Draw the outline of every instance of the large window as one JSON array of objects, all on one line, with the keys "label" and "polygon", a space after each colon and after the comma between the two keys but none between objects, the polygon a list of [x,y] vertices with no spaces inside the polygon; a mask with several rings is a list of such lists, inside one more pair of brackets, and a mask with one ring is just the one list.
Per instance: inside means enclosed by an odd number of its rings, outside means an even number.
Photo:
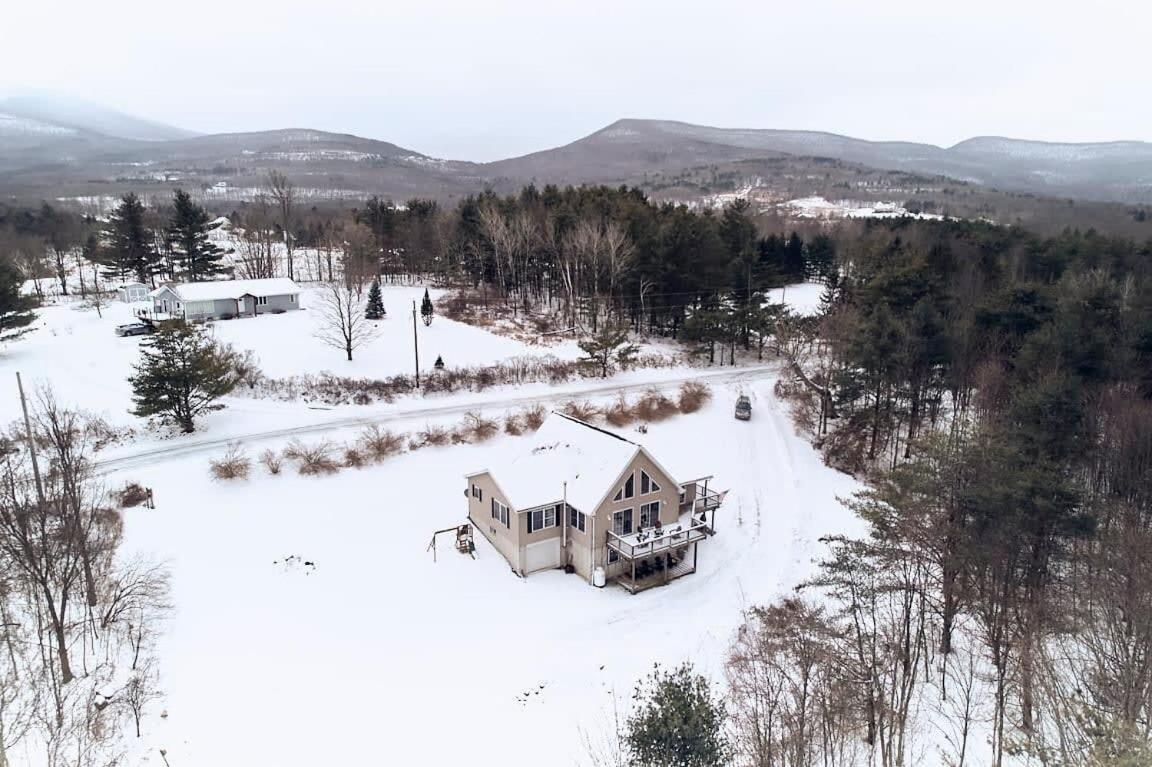
[{"label": "large window", "polygon": [[556,526],[561,506],[557,505],[535,510],[528,512],[528,533]]},{"label": "large window", "polygon": [[256,298],[256,304],[259,306],[266,306],[268,302],[268,296],[260,296]]},{"label": "large window", "polygon": [[635,494],[635,475],[630,473],[623,486],[614,497],[614,501],[619,501],[632,498]]},{"label": "large window", "polygon": [[586,532],[586,515],[574,508],[569,507],[569,526],[582,532]]},{"label": "large window", "polygon": [[641,470],[640,474],[641,478],[640,483],[640,491],[642,495],[645,494],[659,492],[661,488],[645,471]]},{"label": "large window", "polygon": [[648,503],[640,506],[639,521],[640,528],[644,529],[657,526],[659,523],[660,501]]},{"label": "large window", "polygon": [[491,501],[491,514],[492,518],[497,520],[507,528],[509,525],[509,508],[493,498]]},{"label": "large window", "polygon": [[618,535],[627,535],[633,532],[633,509],[626,509],[614,513],[612,519],[613,526],[612,531]]}]

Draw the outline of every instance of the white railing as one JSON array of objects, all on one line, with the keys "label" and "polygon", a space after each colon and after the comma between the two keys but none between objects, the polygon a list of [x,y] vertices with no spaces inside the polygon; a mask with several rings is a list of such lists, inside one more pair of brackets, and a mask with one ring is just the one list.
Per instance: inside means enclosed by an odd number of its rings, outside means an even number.
[{"label": "white railing", "polygon": [[611,531],[607,531],[607,546],[628,559],[649,556],[673,550],[704,539],[708,536],[709,527],[706,523],[698,522],[689,526],[679,523],[658,528],[654,528],[622,536]]}]

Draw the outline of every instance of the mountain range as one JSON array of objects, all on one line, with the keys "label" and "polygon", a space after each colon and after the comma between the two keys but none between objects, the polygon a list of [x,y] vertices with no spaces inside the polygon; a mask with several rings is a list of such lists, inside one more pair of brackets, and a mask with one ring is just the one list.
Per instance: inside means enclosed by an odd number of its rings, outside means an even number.
[{"label": "mountain range", "polygon": [[845,178],[862,170],[914,174],[925,179],[944,177],[966,184],[1046,196],[1132,203],[1152,202],[1152,143],[1137,141],[1090,143],[1053,143],[994,137],[976,137],[946,148],[924,143],[870,141],[816,131],[717,128],[663,120],[623,119],[570,144],[514,158],[485,163],[438,159],[385,141],[308,129],[201,135],[90,104],[43,97],[17,97],[0,100],[0,192],[10,196],[112,194],[150,184],[229,188],[242,197],[272,167],[286,171],[300,187],[322,197],[361,196],[369,192],[399,198],[426,196],[448,199],[488,187],[508,192],[525,183],[644,183],[709,168],[724,176],[729,187],[752,179],[735,179],[752,162],[762,174],[783,163],[793,174],[819,166],[827,174],[828,160],[842,164]]}]

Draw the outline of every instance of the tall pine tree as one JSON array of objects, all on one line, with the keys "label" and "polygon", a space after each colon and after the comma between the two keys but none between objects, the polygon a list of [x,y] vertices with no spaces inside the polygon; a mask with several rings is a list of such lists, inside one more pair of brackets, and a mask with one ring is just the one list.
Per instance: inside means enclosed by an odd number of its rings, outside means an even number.
[{"label": "tall pine tree", "polygon": [[33,299],[20,294],[20,289],[23,283],[23,278],[19,271],[6,259],[0,259],[0,342],[12,341],[31,331],[30,325],[36,319],[32,307]]},{"label": "tall pine tree", "polygon": [[369,290],[365,312],[365,318],[371,320],[377,320],[382,319],[386,316],[386,311],[382,301],[382,294],[379,280],[377,277],[372,283]]},{"label": "tall pine tree", "polygon": [[203,330],[182,321],[161,323],[156,333],[141,344],[141,358],[136,368],[136,374],[128,379],[133,389],[134,406],[133,414],[141,418],[154,417],[177,425],[186,433],[194,432],[194,419],[202,413],[222,408],[215,400],[230,393],[238,382],[234,354],[231,349],[212,340]]},{"label": "tall pine tree", "polygon": [[123,196],[119,206],[113,211],[104,230],[105,246],[101,252],[106,277],[116,280],[134,279],[144,284],[154,284],[153,279],[160,266],[160,258],[153,246],[153,240],[145,222],[146,210],[139,197],[132,192]]},{"label": "tall pine tree", "polygon": [[430,326],[432,322],[434,314],[434,308],[427,287],[424,296],[422,300],[421,311],[422,320],[426,326]]},{"label": "tall pine tree", "polygon": [[171,246],[173,266],[181,279],[193,282],[211,279],[225,270],[220,262],[225,252],[209,240],[209,234],[220,226],[213,222],[207,211],[195,202],[188,193],[177,188],[174,193],[172,218],[167,231],[168,240]]}]

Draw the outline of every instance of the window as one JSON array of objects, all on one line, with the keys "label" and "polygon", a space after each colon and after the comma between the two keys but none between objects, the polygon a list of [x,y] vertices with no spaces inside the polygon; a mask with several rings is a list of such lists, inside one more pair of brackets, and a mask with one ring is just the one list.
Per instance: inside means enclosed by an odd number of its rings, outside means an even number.
[{"label": "window", "polygon": [[643,469],[641,472],[640,491],[642,495],[645,494],[658,492],[662,489]]},{"label": "window", "polygon": [[471,487],[471,491],[472,497],[476,498],[478,501],[482,502],[483,498],[483,490],[476,485],[474,483]]},{"label": "window", "polygon": [[297,297],[295,294],[289,294],[288,299],[289,303],[296,303]]},{"label": "window", "polygon": [[256,298],[256,306],[266,306],[268,302],[268,296],[260,296]]},{"label": "window", "polygon": [[574,508],[569,507],[569,526],[582,532],[586,532],[586,515]]},{"label": "window", "polygon": [[623,486],[614,497],[614,501],[620,501],[634,497],[635,493],[635,479],[634,474],[630,474]]},{"label": "window", "polygon": [[491,517],[501,522],[506,528],[509,527],[509,508],[493,498],[491,501]]},{"label": "window", "polygon": [[557,505],[535,510],[528,513],[528,531],[529,533],[548,528],[555,527],[557,524],[558,512],[561,507]]},{"label": "window", "polygon": [[626,509],[614,513],[612,518],[613,524],[612,531],[618,535],[627,535],[633,532],[633,509]]},{"label": "window", "polygon": [[641,529],[652,527],[656,527],[659,523],[660,501],[653,502],[641,505],[639,519],[639,525]]}]

